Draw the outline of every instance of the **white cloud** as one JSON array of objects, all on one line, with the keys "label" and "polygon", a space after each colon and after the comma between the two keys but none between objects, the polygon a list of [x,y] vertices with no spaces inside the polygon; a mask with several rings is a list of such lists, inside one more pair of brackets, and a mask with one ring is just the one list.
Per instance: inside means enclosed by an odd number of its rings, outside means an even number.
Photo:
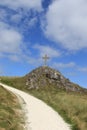
[{"label": "white cloud", "polygon": [[0,31],[6,28],[8,29],[10,27],[5,23],[0,21]]},{"label": "white cloud", "polygon": [[83,68],[79,67],[78,70],[81,72],[86,72],[87,74],[87,67],[81,67]]},{"label": "white cloud", "polygon": [[46,36],[50,38],[50,39],[55,41],[56,43],[60,44],[65,48],[69,50],[79,50],[87,47],[87,1],[85,0],[56,0],[52,2],[52,3],[49,7],[45,19],[46,17],[46,20],[44,24],[44,29]]},{"label": "white cloud", "polygon": [[29,28],[34,27],[34,26],[37,22],[37,17],[33,17],[35,18],[30,19],[28,23],[28,26]]},{"label": "white cloud", "polygon": [[42,9],[42,1],[40,0],[2,0],[4,1],[0,0],[0,5],[3,5],[8,7],[12,9],[16,9],[20,8],[27,9],[33,9],[39,11]]},{"label": "white cloud", "polygon": [[[72,71],[68,73],[69,75],[76,74],[76,73],[79,74],[78,72],[80,72],[87,73],[87,67],[82,67],[78,65],[74,62],[64,63],[60,62],[62,63],[54,62],[52,66],[56,68],[64,70],[62,69],[65,69],[70,71]],[[69,70],[70,69],[72,70]],[[74,70],[73,71],[73,69],[74,69]]]},{"label": "white cloud", "polygon": [[19,60],[19,55],[22,55],[23,51],[22,53],[23,40],[23,36],[17,31],[13,29],[7,24],[3,23],[5,22],[0,22],[0,57],[6,57],[14,60],[14,58],[16,62],[18,58]]},{"label": "white cloud", "polygon": [[50,57],[59,57],[61,55],[60,51],[57,50],[49,46],[41,45],[37,45],[35,46],[34,47],[34,48],[39,50],[40,54],[41,57],[45,55],[46,54]]},{"label": "white cloud", "polygon": [[21,21],[22,17],[22,15],[20,14],[16,14],[11,16],[11,21],[15,23],[19,23]]},{"label": "white cloud", "polygon": [[77,65],[73,62],[69,62],[71,63],[54,63],[53,66],[55,66],[57,68],[72,68],[76,66]]},{"label": "white cloud", "polygon": [[3,22],[0,22],[0,58],[3,58],[4,57],[13,61],[18,62],[24,61],[27,62],[30,60],[30,61],[34,60],[34,58],[29,56],[31,55],[30,48],[29,49],[26,43],[25,44],[23,37],[24,39],[23,35],[9,25]]},{"label": "white cloud", "polygon": [[[22,40],[22,36],[16,31],[15,30],[3,27],[1,27],[0,30],[0,52],[7,53],[18,53],[20,50],[20,48]],[[5,25],[6,27],[6,24],[2,24]]]},{"label": "white cloud", "polygon": [[0,9],[0,20],[4,20],[7,16],[7,12],[3,9]]},{"label": "white cloud", "polygon": [[15,54],[16,55],[10,55],[8,58],[13,61],[17,62],[20,61],[20,56],[19,56]]}]

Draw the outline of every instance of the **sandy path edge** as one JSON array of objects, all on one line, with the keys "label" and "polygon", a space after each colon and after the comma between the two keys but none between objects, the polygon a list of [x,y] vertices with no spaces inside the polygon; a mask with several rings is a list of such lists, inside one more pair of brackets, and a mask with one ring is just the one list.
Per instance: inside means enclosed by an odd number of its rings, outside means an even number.
[{"label": "sandy path edge", "polygon": [[70,127],[70,125],[66,123],[65,122],[57,112],[56,112],[50,107],[40,100],[20,90],[18,90],[12,87],[10,87],[4,84],[0,83],[0,85],[1,85],[5,88],[9,90],[15,94],[15,95],[19,95],[24,101],[25,103],[25,107],[27,120],[26,121],[26,126],[25,130],[71,130]]}]

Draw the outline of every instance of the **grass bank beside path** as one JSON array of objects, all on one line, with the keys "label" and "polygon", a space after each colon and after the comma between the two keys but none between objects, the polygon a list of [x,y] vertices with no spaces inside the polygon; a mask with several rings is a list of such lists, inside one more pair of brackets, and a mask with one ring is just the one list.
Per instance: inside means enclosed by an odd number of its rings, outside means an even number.
[{"label": "grass bank beside path", "polygon": [[65,121],[71,124],[72,124],[72,130],[87,130],[87,95],[83,93],[67,92],[60,89],[57,89],[51,86],[47,87],[47,86],[38,90],[32,89],[34,90],[28,90],[25,84],[25,78],[23,77],[18,77],[20,78],[16,77],[12,78],[6,77],[2,77],[2,82],[9,85],[19,89],[27,92],[42,100],[49,105],[55,110],[63,117]]},{"label": "grass bank beside path", "polygon": [[5,89],[1,86],[0,87],[0,130],[23,130],[23,117],[21,109],[22,109],[20,105],[16,96]]}]

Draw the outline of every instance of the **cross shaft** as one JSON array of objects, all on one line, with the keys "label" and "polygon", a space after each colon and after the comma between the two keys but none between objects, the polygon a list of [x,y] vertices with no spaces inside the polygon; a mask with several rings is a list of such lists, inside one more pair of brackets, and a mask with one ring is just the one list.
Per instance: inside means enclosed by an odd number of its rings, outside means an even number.
[{"label": "cross shaft", "polygon": [[47,60],[49,60],[49,57],[45,54],[46,55],[41,58],[44,60],[44,66],[47,66]]}]

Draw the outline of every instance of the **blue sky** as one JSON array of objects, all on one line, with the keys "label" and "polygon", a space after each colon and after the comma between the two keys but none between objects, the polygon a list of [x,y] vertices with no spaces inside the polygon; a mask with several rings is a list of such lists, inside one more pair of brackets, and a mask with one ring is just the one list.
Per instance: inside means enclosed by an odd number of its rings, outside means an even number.
[{"label": "blue sky", "polygon": [[42,58],[46,53],[50,58],[49,62],[48,60],[48,65],[60,71],[64,76],[68,78],[72,81],[82,86],[87,88],[87,53],[87,1],[83,0],[28,0],[4,0],[0,0],[0,75],[9,76],[22,76],[36,68],[43,65],[43,61]]}]

